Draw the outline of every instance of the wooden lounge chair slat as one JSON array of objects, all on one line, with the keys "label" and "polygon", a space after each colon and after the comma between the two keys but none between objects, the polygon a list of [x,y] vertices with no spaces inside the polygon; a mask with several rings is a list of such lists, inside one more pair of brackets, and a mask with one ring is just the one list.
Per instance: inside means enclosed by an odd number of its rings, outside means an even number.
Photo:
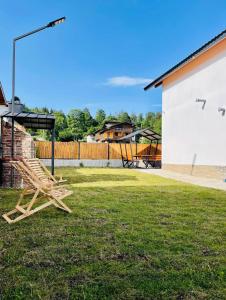
[{"label": "wooden lounge chair slat", "polygon": [[39,179],[42,179],[42,181],[47,180],[49,180],[49,183],[56,184],[61,183],[66,181],[67,180],[63,180],[62,177],[58,180],[53,176],[42,162],[40,159],[36,158],[32,159],[23,159],[24,164],[26,165],[28,169],[35,171],[36,174]]}]

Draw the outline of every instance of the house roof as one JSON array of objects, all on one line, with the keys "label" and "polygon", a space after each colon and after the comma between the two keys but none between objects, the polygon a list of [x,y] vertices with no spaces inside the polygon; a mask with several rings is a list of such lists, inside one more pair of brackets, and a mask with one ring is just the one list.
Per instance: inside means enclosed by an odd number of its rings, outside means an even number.
[{"label": "house roof", "polygon": [[155,79],[145,87],[144,86],[144,90],[147,90],[152,87],[157,87],[162,84],[163,80],[167,77],[172,73],[185,65],[201,54],[206,51],[225,38],[226,38],[226,29],[209,41],[202,46],[184,59],[178,63],[160,76]]},{"label": "house roof", "polygon": [[104,120],[104,125],[110,123],[115,124],[122,123],[120,121],[114,120],[106,120],[105,122]]},{"label": "house roof", "polygon": [[0,83],[0,105],[6,105],[6,100],[3,89],[1,82]]},{"label": "house roof", "polygon": [[[99,132],[102,133],[106,131],[110,130],[120,125],[131,125],[131,127],[134,127],[134,124],[130,122],[125,122],[111,121],[107,121],[104,123],[104,127],[103,128],[96,131],[95,134]],[[113,125],[109,127],[105,127],[107,123],[114,123]]]},{"label": "house roof", "polygon": [[126,122],[128,121],[123,122],[117,121],[113,120],[115,121],[106,121],[104,122],[104,126],[106,126],[106,124],[114,124],[112,126],[122,125],[126,124],[134,126],[135,125],[131,122]]},{"label": "house roof", "polygon": [[157,133],[151,129],[149,128],[144,128],[146,129],[141,129],[133,132],[119,139],[119,141],[129,140],[138,135],[146,138],[152,141],[155,140],[161,140],[161,135]]},{"label": "house roof", "polygon": [[28,112],[15,113],[13,114],[10,112],[8,112],[1,116],[2,117],[14,117],[15,121],[27,128],[36,129],[45,129],[50,130],[54,128],[55,120],[55,119],[54,115],[48,114],[44,114]]}]

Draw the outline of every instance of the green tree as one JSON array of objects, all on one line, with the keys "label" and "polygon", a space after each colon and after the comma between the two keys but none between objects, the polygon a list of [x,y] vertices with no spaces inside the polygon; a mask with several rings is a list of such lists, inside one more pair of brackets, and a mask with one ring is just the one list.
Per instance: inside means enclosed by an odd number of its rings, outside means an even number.
[{"label": "green tree", "polygon": [[142,127],[144,128],[148,128],[146,127],[152,128],[154,124],[155,120],[155,114],[153,112],[149,112],[147,113],[146,114],[144,120],[143,118]]},{"label": "green tree", "polygon": [[111,114],[107,116],[105,120],[106,121],[117,121],[118,120],[117,117]]},{"label": "green tree", "polygon": [[118,121],[123,122],[131,122],[131,120],[129,114],[126,112],[120,112],[117,117]]},{"label": "green tree", "polygon": [[86,131],[85,117],[85,113],[79,109],[71,109],[67,117],[67,121],[68,127],[73,136],[73,140],[77,140],[82,139],[84,134]]},{"label": "green tree", "polygon": [[54,111],[53,113],[55,117],[55,130],[56,140],[60,140],[59,136],[60,132],[65,130],[67,127],[67,122],[65,114],[61,111]]},{"label": "green tree", "polygon": [[69,128],[67,128],[59,132],[58,139],[63,142],[73,141],[75,138],[75,136]]},{"label": "green tree", "polygon": [[162,125],[162,117],[161,113],[157,113],[155,119],[155,121],[153,125],[153,130],[161,135]]},{"label": "green tree", "polygon": [[137,117],[135,113],[132,113],[130,116],[131,122],[134,124],[138,123],[137,122]]},{"label": "green tree", "polygon": [[84,115],[84,119],[85,123],[86,131],[91,127],[97,125],[97,123],[95,119],[94,119],[90,113],[89,109],[87,108],[86,107],[83,111]]},{"label": "green tree", "polygon": [[136,127],[138,128],[142,128],[143,118],[143,114],[141,113],[139,113],[137,117]]},{"label": "green tree", "polygon": [[93,126],[92,126],[87,130],[86,134],[88,134],[86,135],[93,134],[97,131],[97,128]]},{"label": "green tree", "polygon": [[98,109],[100,110],[97,110],[95,117],[96,122],[97,120],[98,125],[103,125],[104,122],[106,118],[106,114],[104,110],[102,109]]}]

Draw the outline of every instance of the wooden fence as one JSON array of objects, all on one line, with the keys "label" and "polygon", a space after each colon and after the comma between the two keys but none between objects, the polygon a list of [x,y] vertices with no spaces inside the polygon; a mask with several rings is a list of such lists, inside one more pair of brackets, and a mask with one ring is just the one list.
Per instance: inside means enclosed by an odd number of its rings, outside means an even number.
[{"label": "wooden fence", "polygon": [[[160,143],[156,149],[157,144],[124,144],[112,143],[93,143],[71,142],[55,142],[55,159],[91,159],[95,160],[108,159],[121,159],[121,152],[124,157],[128,157],[130,159],[132,155],[142,155],[157,154],[161,154],[161,145]],[[46,159],[51,158],[51,142],[41,141],[36,141],[36,153],[38,158]]]}]

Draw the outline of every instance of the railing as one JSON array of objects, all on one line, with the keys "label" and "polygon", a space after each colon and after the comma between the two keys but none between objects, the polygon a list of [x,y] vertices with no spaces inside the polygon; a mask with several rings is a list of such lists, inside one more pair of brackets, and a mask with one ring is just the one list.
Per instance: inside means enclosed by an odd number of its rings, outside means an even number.
[{"label": "railing", "polygon": [[[95,160],[108,159],[121,159],[123,154],[124,159],[126,156],[129,160],[134,155],[147,155],[156,154],[161,155],[161,144],[128,144],[108,143],[94,143],[72,142],[55,142],[55,159],[91,159]],[[46,159],[51,158],[51,142],[35,141],[36,149],[36,154],[38,158]]]}]

